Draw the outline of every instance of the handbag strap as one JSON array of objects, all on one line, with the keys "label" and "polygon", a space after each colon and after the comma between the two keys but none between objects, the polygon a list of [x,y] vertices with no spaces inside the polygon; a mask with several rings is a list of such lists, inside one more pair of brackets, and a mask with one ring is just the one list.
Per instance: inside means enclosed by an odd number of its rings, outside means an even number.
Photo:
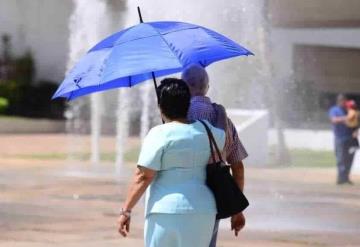
[{"label": "handbag strap", "polygon": [[215,154],[213,146],[211,137],[210,136],[210,132],[208,127],[207,124],[206,125],[203,121],[199,120],[204,126],[206,130],[209,142],[210,149],[211,151],[211,155],[213,162],[216,162]]},{"label": "handbag strap", "polygon": [[216,151],[216,152],[220,160],[220,161],[224,162],[219,148],[218,147],[214,137],[212,133],[212,132],[209,127],[203,120],[199,120],[204,126],[206,130],[208,137],[210,146],[211,154],[214,163],[215,162],[216,162],[215,155],[214,146]]}]

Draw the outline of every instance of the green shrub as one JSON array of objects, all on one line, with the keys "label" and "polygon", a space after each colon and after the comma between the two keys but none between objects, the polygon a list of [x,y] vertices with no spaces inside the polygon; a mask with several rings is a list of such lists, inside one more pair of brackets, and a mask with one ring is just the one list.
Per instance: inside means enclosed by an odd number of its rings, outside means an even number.
[{"label": "green shrub", "polygon": [[63,114],[65,107],[65,100],[61,99],[55,100],[51,100],[51,96],[57,90],[57,85],[51,82],[43,81],[37,83],[37,85],[29,85],[17,83],[16,81],[11,80],[7,81],[1,81],[0,86],[0,97],[4,98],[8,100],[8,107],[4,113],[11,115],[28,117],[43,118],[48,118],[59,119],[63,118]]},{"label": "green shrub", "polygon": [[41,81],[34,85],[27,85],[23,87],[23,93],[21,103],[21,111],[17,114],[28,117],[47,118],[63,118],[63,114],[65,107],[65,100],[63,99],[51,100],[51,98],[58,86],[55,83],[47,81]]},{"label": "green shrub", "polygon": [[34,60],[32,55],[30,51],[27,51],[24,55],[14,59],[13,63],[14,69],[12,77],[14,80],[21,84],[32,84],[34,80],[35,73],[36,73],[35,69]]},{"label": "green shrub", "polygon": [[0,114],[1,114],[5,113],[7,108],[8,108],[9,104],[8,100],[6,98],[0,97]]},{"label": "green shrub", "polygon": [[6,110],[6,113],[12,115],[17,115],[12,113],[17,113],[21,106],[21,100],[23,96],[23,89],[22,91],[23,86],[19,85],[20,84],[13,80],[4,80],[6,81],[1,81],[0,86],[0,97],[4,98],[8,100],[8,106]]},{"label": "green shrub", "polygon": [[19,116],[43,118],[63,118],[63,114],[65,107],[65,100],[60,99],[53,101],[51,99],[52,94],[56,91],[57,85],[48,81],[41,81],[36,83],[34,80],[36,72],[35,69],[35,62],[30,51],[27,52],[20,56],[12,57],[11,46],[11,37],[7,35],[2,35],[2,44],[3,52],[0,51],[0,64],[4,65],[7,73],[2,73],[5,75],[0,78],[0,98],[5,99],[0,104],[0,114],[2,113]]}]

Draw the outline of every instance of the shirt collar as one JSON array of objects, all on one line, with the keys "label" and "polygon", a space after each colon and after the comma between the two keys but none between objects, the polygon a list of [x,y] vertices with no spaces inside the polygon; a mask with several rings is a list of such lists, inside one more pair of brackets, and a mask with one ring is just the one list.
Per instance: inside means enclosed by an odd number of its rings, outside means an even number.
[{"label": "shirt collar", "polygon": [[199,103],[212,104],[212,103],[209,97],[203,96],[193,96],[191,99],[191,103]]}]

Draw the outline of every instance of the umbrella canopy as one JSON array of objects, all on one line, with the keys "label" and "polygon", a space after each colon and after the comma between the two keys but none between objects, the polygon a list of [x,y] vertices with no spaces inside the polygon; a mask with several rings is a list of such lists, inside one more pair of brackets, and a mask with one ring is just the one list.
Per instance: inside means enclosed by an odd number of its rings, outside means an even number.
[{"label": "umbrella canopy", "polygon": [[214,62],[233,57],[247,55],[253,55],[250,51],[231,40],[220,34],[207,28],[192,24],[180,22],[148,22],[139,24],[114,34],[94,46],[75,66],[66,77],[52,98],[64,97],[70,100],[92,93],[120,87],[130,87],[146,80],[156,77],[168,75],[182,71],[186,66],[196,63],[204,67],[209,65]]}]

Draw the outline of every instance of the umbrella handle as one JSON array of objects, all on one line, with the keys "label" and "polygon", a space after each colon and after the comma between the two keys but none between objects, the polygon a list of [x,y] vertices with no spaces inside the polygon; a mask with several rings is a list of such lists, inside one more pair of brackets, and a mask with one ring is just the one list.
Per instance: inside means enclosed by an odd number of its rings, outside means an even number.
[{"label": "umbrella handle", "polygon": [[160,102],[160,97],[157,89],[157,85],[156,78],[154,72],[152,72],[152,77],[153,81],[156,94],[157,100],[158,105],[160,103],[159,100]]},{"label": "umbrella handle", "polygon": [[[159,93],[157,89],[157,84],[155,74],[156,73],[152,72],[152,76],[155,89],[157,100],[158,106],[160,102],[160,98]],[[164,124],[165,123],[164,119],[162,119],[162,123]]]}]

